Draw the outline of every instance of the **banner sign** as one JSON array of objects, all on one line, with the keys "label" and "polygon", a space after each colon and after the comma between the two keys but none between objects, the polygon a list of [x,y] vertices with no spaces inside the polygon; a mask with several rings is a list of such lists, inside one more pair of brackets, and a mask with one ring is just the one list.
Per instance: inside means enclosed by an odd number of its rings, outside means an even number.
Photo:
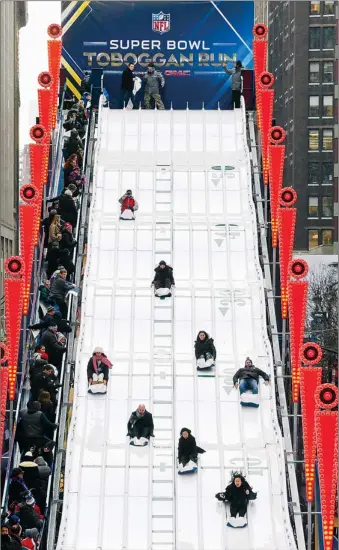
[{"label": "banner sign", "polygon": [[[165,85],[162,92],[166,108],[185,109],[188,105],[189,109],[214,108],[228,108],[231,104],[231,76],[225,73],[221,63],[226,62],[229,69],[233,68],[233,61],[240,59],[245,69],[253,69],[252,34],[254,19],[254,1],[217,1],[175,1],[169,2],[147,1],[132,2],[126,1],[87,2],[63,2],[62,24],[63,30],[63,42],[62,65],[66,69],[69,89],[78,91],[86,70],[104,69],[104,86],[109,94],[111,107],[120,107],[121,74],[127,63],[135,63],[134,76],[142,77],[147,70],[148,63],[152,61],[165,78]],[[135,99],[142,101],[143,93],[142,88]]]}]

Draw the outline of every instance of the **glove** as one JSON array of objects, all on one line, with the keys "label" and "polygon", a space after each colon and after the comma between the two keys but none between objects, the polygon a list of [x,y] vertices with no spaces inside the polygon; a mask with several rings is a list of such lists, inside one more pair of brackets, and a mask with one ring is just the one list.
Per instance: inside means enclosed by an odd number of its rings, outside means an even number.
[{"label": "glove", "polygon": [[215,495],[215,499],[216,497],[218,501],[224,502],[225,500],[225,493],[218,493]]}]

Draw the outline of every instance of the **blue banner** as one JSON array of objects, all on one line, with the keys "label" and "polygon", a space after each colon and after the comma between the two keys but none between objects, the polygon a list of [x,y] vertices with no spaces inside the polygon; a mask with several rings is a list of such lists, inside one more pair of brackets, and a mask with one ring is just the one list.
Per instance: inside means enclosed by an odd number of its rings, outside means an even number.
[{"label": "blue banner", "polygon": [[[148,62],[153,61],[156,69],[162,72],[165,79],[163,97],[166,108],[185,109],[188,105],[191,109],[212,108],[227,108],[231,102],[230,84],[232,78],[225,73],[221,63],[226,62],[231,69],[233,60],[241,60],[245,68],[253,69],[252,30],[254,22],[254,2],[246,1],[209,2],[199,1],[152,2],[148,1],[130,2],[63,2],[62,24],[64,29],[62,63],[67,73],[69,88],[77,88],[85,70],[104,69],[104,85],[110,96],[110,106],[119,107],[121,75],[127,63],[135,63],[135,76],[141,77],[147,70]],[[136,99],[142,101],[142,89]]]}]

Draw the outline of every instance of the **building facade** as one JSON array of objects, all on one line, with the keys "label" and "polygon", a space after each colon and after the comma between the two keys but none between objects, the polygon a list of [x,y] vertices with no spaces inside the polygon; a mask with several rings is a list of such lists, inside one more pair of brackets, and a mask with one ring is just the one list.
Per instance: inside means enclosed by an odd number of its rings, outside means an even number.
[{"label": "building facade", "polygon": [[298,194],[298,211],[295,244],[295,250],[320,254],[331,254],[335,252],[338,241],[338,211],[337,204],[338,174],[338,53],[338,7],[335,1],[307,2],[301,0],[292,2],[286,1],[269,1],[268,6],[269,45],[268,58],[268,67],[275,77],[275,94],[274,115],[277,124],[283,126],[287,133],[284,184],[294,187]]},{"label": "building facade", "polygon": [[4,277],[3,268],[5,259],[12,254],[16,254],[18,249],[17,220],[19,177],[19,107],[20,103],[19,88],[19,70],[18,55],[19,29],[26,24],[27,17],[26,12],[26,2],[22,1],[17,2],[8,0],[0,1],[0,80],[1,84],[0,105],[0,168],[0,288],[0,316],[2,315],[3,295],[3,281]]}]

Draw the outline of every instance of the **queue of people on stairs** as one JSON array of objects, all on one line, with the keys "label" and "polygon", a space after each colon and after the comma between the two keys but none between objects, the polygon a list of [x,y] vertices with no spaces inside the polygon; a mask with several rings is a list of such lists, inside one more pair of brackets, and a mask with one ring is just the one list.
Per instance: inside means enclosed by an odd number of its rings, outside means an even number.
[{"label": "queue of people on stairs", "polygon": [[56,408],[61,387],[60,372],[63,358],[67,351],[67,338],[73,329],[67,318],[68,310],[68,292],[76,290],[74,282],[75,267],[72,258],[76,242],[74,237],[79,215],[78,206],[86,181],[81,171],[83,156],[83,139],[87,123],[87,112],[82,102],[76,102],[69,112],[64,126],[66,130],[78,132],[77,147],[72,133],[65,147],[66,160],[63,169],[64,185],[60,194],[47,200],[49,214],[41,223],[44,239],[44,252],[45,262],[39,292],[39,318],[27,328],[33,331],[36,346],[30,358],[29,379],[30,390],[27,405],[20,411],[15,437],[19,447],[21,459],[11,472],[8,493],[7,511],[1,517],[1,548],[5,550],[31,550],[37,548],[41,530],[45,518],[47,489],[53,465],[54,436],[58,426],[56,422]]}]

